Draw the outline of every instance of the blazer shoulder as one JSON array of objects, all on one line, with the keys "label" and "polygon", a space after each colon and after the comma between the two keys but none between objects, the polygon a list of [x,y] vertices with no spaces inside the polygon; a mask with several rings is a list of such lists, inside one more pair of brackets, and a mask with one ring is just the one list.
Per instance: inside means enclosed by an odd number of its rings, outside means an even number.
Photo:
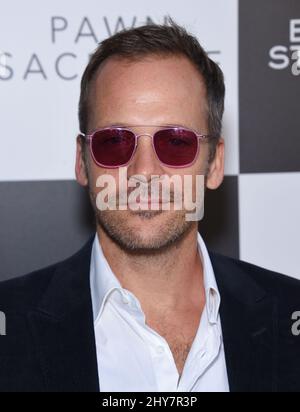
[{"label": "blazer shoulder", "polygon": [[272,294],[275,294],[279,296],[286,295],[293,295],[300,296],[300,280],[294,277],[256,265],[247,261],[238,259],[223,255],[217,252],[209,251],[212,261],[216,263],[218,266],[231,267],[235,269],[235,272],[244,273],[253,280],[261,287]]},{"label": "blazer shoulder", "polygon": [[54,273],[59,262],[57,262],[48,266],[14,278],[6,280],[0,282],[0,310],[6,312],[18,312],[26,310],[26,308],[33,306],[40,295],[49,283],[53,274]]},{"label": "blazer shoulder", "polygon": [[23,275],[8,280],[0,281],[0,310],[6,313],[13,312],[24,312],[31,308],[33,308],[50,283],[57,269],[61,267],[68,271],[77,265],[79,261],[86,258],[86,252],[91,249],[92,238],[90,238],[86,244],[79,250],[72,255],[64,259],[42,268]]}]

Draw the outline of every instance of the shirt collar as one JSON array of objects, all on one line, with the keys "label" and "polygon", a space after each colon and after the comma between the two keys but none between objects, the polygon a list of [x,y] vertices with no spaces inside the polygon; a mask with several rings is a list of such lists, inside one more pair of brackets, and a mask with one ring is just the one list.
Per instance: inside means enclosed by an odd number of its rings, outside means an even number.
[{"label": "shirt collar", "polygon": [[[99,318],[102,312],[104,304],[109,294],[115,289],[123,289],[119,281],[111,269],[105,257],[96,232],[92,248],[90,272],[90,284],[92,300],[94,323]],[[199,232],[198,231],[197,239],[198,249],[203,268],[203,276],[206,299],[206,307],[208,319],[210,323],[216,323],[218,317],[220,302],[220,296],[210,258],[205,244]]]},{"label": "shirt collar", "polygon": [[92,249],[91,257],[90,276],[91,294],[92,298],[93,314],[94,320],[95,321],[99,318],[103,309],[103,306],[108,296],[112,290],[117,289],[122,289],[120,282],[111,269],[103,253],[103,251],[99,241],[97,233],[96,233],[93,244]]},{"label": "shirt collar", "polygon": [[214,272],[210,258],[204,241],[199,232],[198,231],[197,237],[198,249],[200,257],[202,262],[203,272],[203,279],[205,291],[206,301],[206,307],[208,319],[210,323],[217,323],[220,305],[221,299],[216,280]]}]

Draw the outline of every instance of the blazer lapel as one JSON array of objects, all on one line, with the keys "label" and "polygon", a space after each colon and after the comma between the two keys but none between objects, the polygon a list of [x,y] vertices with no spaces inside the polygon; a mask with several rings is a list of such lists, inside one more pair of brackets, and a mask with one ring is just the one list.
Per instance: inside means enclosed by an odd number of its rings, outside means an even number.
[{"label": "blazer lapel", "polygon": [[278,337],[278,331],[276,318],[277,301],[256,283],[249,272],[250,266],[247,271],[238,261],[213,253],[209,251],[221,297],[220,314],[223,336],[225,354],[230,391],[235,392],[271,392],[277,390],[277,363],[278,355],[277,351]]},{"label": "blazer lapel", "polygon": [[84,247],[75,255],[58,265],[49,285],[37,308],[29,313],[29,322],[31,326],[37,353],[39,359],[44,380],[47,391],[99,391],[96,350],[95,343],[92,307],[89,280],[90,258],[93,238],[91,238]]}]

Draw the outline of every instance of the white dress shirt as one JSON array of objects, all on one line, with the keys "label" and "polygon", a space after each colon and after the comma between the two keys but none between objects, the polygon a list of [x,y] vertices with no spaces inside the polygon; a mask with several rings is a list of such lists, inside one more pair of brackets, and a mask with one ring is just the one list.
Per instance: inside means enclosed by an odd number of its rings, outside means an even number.
[{"label": "white dress shirt", "polygon": [[188,355],[180,378],[170,347],[165,339],[145,323],[145,315],[136,296],[128,290],[123,288],[111,269],[103,253],[97,234],[94,240],[91,257],[90,278],[97,356],[100,392],[228,392],[229,389],[219,313],[220,297],[213,270],[205,244],[198,232],[198,249],[202,262],[206,302],[196,334]]}]

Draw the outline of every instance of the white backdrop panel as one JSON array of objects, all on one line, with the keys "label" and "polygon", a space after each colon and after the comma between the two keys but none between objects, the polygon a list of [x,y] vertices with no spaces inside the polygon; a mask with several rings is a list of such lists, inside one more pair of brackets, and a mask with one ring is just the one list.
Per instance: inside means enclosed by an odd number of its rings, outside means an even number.
[{"label": "white backdrop panel", "polygon": [[36,0],[28,0],[24,2],[13,0],[6,2],[2,0],[0,4],[1,9],[0,22],[0,50],[2,54],[0,66],[0,76],[8,79],[0,81],[1,147],[0,156],[0,180],[5,181],[74,179],[75,136],[78,130],[77,109],[80,77],[90,54],[96,47],[97,43],[124,26],[129,27],[143,24],[149,18],[156,22],[163,22],[165,16],[169,15],[197,36],[206,50],[212,52],[211,57],[220,63],[225,75],[227,91],[224,124],[224,134],[226,138],[226,174],[237,174],[239,161],[238,156],[238,80],[237,26],[238,12],[237,0],[190,0],[183,2],[176,2],[172,0],[144,2],[130,0],[125,2],[115,1],[100,2],[95,0],[88,0],[81,2],[50,0],[40,2]]}]

